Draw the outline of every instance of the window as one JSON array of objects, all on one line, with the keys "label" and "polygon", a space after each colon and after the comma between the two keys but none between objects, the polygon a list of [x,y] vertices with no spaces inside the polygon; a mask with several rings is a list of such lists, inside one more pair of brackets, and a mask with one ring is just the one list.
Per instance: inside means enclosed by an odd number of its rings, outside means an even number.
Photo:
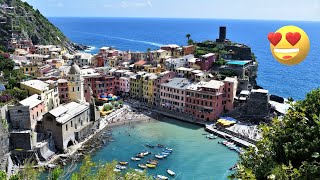
[{"label": "window", "polygon": [[80,91],[80,87],[78,87],[78,93]]},{"label": "window", "polygon": [[37,111],[37,116],[38,118],[39,114]]},{"label": "window", "polygon": [[68,131],[68,125],[66,123],[66,131]]},{"label": "window", "polygon": [[74,86],[72,91],[74,92]]},{"label": "window", "polygon": [[73,121],[69,122],[71,123],[71,127],[73,127]]}]

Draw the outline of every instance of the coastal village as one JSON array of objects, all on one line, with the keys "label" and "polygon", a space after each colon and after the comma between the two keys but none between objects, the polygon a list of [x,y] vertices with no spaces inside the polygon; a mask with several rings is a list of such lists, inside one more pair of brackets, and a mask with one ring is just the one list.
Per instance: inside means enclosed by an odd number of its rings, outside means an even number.
[{"label": "coastal village", "polygon": [[[92,54],[81,51],[73,53],[58,45],[33,45],[32,40],[13,38],[8,44],[14,51],[10,54],[1,54],[7,56],[14,61],[14,69],[26,77],[17,85],[28,94],[25,99],[9,98],[5,100],[1,99],[1,118],[6,121],[1,129],[1,168],[10,174],[14,172],[15,167],[22,165],[25,159],[32,159],[39,165],[46,165],[58,158],[60,154],[70,154],[77,148],[81,148],[81,145],[110,124],[121,120],[120,116],[124,117],[125,122],[134,118],[125,115],[134,110],[145,110],[189,122],[204,125],[211,132],[226,138],[233,138],[237,142],[245,146],[254,144],[260,137],[258,130],[250,131],[242,127],[241,123],[236,128],[234,121],[224,117],[231,117],[246,124],[250,119],[258,121],[267,121],[274,115],[280,115],[284,112],[274,107],[270,101],[270,95],[267,90],[256,88],[255,80],[258,69],[258,63],[252,54],[250,47],[242,44],[233,43],[226,38],[226,27],[221,27],[218,40],[199,43],[191,43],[183,47],[173,44],[165,45],[156,50],[149,49],[145,52],[121,51],[111,47],[101,47],[97,54]],[[8,83],[4,74],[2,74],[2,95],[3,97]],[[214,49],[210,47],[216,48],[217,52],[207,52],[203,49]]]}]

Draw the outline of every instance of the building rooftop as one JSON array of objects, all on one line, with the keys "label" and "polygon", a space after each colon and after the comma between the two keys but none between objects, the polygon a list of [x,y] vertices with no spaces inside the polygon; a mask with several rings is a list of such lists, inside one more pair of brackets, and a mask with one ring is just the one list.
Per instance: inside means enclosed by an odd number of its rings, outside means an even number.
[{"label": "building rooftop", "polygon": [[75,58],[80,59],[91,59],[93,56],[89,53],[76,53],[74,56]]},{"label": "building rooftop", "polygon": [[227,77],[222,81],[227,82],[233,82],[233,83],[237,81],[237,78]]},{"label": "building rooftop", "polygon": [[80,104],[75,102],[71,102],[69,103],[64,105],[60,105],[60,106],[48,112],[49,113],[54,116],[56,117],[56,121],[62,124],[66,123],[67,122],[71,119],[77,115],[81,114],[83,112],[89,108],[90,107],[84,104]]},{"label": "building rooftop", "polygon": [[19,104],[23,105],[24,106],[29,106],[29,109],[31,109],[40,104],[43,103],[43,100],[40,99],[42,98],[38,99],[39,95],[35,94],[19,102]]},{"label": "building rooftop", "polygon": [[163,47],[176,48],[177,48],[181,47],[175,44],[169,44],[167,45],[161,46]]},{"label": "building rooftop", "polygon": [[191,83],[188,79],[184,78],[174,78],[172,79],[167,83],[162,84],[161,86],[169,87],[170,88],[181,89],[183,90],[188,88],[191,84]]},{"label": "building rooftop", "polygon": [[236,65],[243,66],[251,62],[252,61],[241,61],[233,60],[228,62],[225,64],[230,65]]},{"label": "building rooftop", "polygon": [[75,63],[74,62],[73,60],[71,67],[69,71],[69,74],[80,74],[81,72],[81,70],[79,66]]},{"label": "building rooftop", "polygon": [[140,66],[145,65],[147,63],[143,60],[141,60],[139,61],[133,64]]},{"label": "building rooftop", "polygon": [[225,84],[222,81],[212,80],[208,82],[206,82],[202,81],[198,83],[194,84],[193,84],[187,89],[192,90],[196,91],[201,89],[202,88],[218,89]]},{"label": "building rooftop", "polygon": [[25,85],[41,91],[43,91],[49,89],[49,84],[46,83],[42,81],[38,80],[31,80],[23,82],[20,83]]},{"label": "building rooftop", "polygon": [[217,54],[211,53],[209,53],[201,56],[204,58],[207,58],[215,55]]},{"label": "building rooftop", "polygon": [[60,83],[67,83],[69,81],[65,79],[58,79],[57,82]]},{"label": "building rooftop", "polygon": [[253,89],[252,88],[251,93],[256,93],[267,94],[270,92],[268,90],[260,89]]}]

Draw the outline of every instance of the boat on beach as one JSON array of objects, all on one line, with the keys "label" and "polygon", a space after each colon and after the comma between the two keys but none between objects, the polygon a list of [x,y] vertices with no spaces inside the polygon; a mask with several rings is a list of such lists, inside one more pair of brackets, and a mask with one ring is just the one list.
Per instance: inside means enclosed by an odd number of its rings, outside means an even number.
[{"label": "boat on beach", "polygon": [[139,167],[143,169],[147,169],[147,166],[143,164],[138,164],[138,168]]},{"label": "boat on beach", "polygon": [[136,161],[140,161],[141,159],[142,158],[132,157],[131,160]]},{"label": "boat on beach", "polygon": [[167,169],[167,173],[172,176],[175,176],[175,172],[171,171],[173,170]]}]

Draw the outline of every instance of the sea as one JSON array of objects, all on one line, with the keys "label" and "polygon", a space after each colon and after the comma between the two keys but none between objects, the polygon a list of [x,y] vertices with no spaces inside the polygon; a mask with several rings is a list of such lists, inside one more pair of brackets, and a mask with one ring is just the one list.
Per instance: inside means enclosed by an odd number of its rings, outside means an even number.
[{"label": "sea", "polygon": [[[185,45],[187,41],[186,34],[191,34],[191,38],[196,41],[215,40],[218,36],[219,26],[227,26],[227,38],[234,42],[243,43],[251,47],[257,58],[259,65],[257,84],[268,90],[273,94],[287,98],[291,97],[295,100],[302,100],[308,91],[318,88],[320,80],[320,65],[319,58],[320,36],[320,23],[316,22],[243,20],[203,19],[172,19],[150,18],[48,18],[52,23],[62,30],[69,39],[74,42],[87,45],[91,47],[87,52],[96,54],[101,46],[110,46],[120,50],[145,51],[149,48],[156,49],[166,44]],[[166,168],[171,169],[180,175],[175,179],[194,179],[199,180],[226,179],[232,172],[228,169],[235,164],[239,158],[238,154],[219,144],[220,139],[210,141],[203,136],[204,131],[202,127],[177,121],[172,119],[135,124],[133,129],[127,125],[114,128],[113,135],[116,141],[111,143],[94,153],[92,157],[94,161],[99,162],[111,161],[115,159],[121,161],[129,161],[132,156],[141,151],[145,150],[144,143],[164,144],[174,149],[173,155],[161,161],[159,167],[154,170],[149,170],[148,174],[161,174],[166,175]],[[308,56],[305,61],[295,66],[288,66],[280,64],[273,58],[269,49],[268,33],[273,32],[285,25],[294,25],[303,29],[309,36],[311,43],[311,48]],[[136,163],[130,162],[131,167],[136,168]],[[160,149],[152,149],[152,153],[157,153]]]},{"label": "sea", "polygon": [[[88,52],[95,53],[103,46],[111,46],[121,50],[145,51],[149,48],[154,49],[158,49],[161,45],[170,44],[185,45],[187,41],[185,34],[191,34],[191,38],[195,41],[214,40],[218,38],[219,26],[227,26],[227,38],[234,42],[243,43],[251,47],[259,62],[259,69],[257,81],[260,86],[270,91],[270,93],[286,98],[291,97],[295,100],[302,100],[308,92],[319,87],[320,77],[320,50],[320,34],[318,30],[320,29],[320,22],[288,21],[239,20],[209,19],[173,19],[151,18],[48,18],[52,23],[62,30],[69,39],[75,42],[87,45],[91,47]],[[310,52],[306,60],[298,65],[292,66],[283,65],[277,62],[272,56],[269,47],[269,42],[267,38],[268,33],[273,32],[285,25],[294,25],[300,27],[308,34],[311,44]]]},{"label": "sea", "polygon": [[[147,143],[155,145],[161,144],[173,149],[171,155],[164,159],[159,161],[157,168],[147,170],[148,175],[152,176],[158,174],[168,176],[172,179],[182,180],[221,180],[225,179],[235,171],[228,170],[238,161],[239,157],[236,151],[230,149],[219,143],[225,140],[220,138],[209,140],[204,134],[205,132],[203,127],[196,125],[175,120],[174,119],[164,118],[159,121],[153,120],[146,122],[132,123],[113,128],[112,132],[112,136],[115,141],[109,143],[101,149],[92,154],[92,161],[100,163],[110,162],[114,160],[121,161],[126,161],[130,163],[128,168],[139,169],[138,164],[145,164],[149,158],[156,159],[153,155],[160,153],[163,148],[156,147],[152,148],[145,146]],[[153,154],[147,156],[140,161],[131,161],[130,158],[141,152],[146,152],[147,150]],[[177,175],[172,178],[166,172],[167,169],[173,170]],[[75,171],[78,170],[81,163],[79,163]]]}]

